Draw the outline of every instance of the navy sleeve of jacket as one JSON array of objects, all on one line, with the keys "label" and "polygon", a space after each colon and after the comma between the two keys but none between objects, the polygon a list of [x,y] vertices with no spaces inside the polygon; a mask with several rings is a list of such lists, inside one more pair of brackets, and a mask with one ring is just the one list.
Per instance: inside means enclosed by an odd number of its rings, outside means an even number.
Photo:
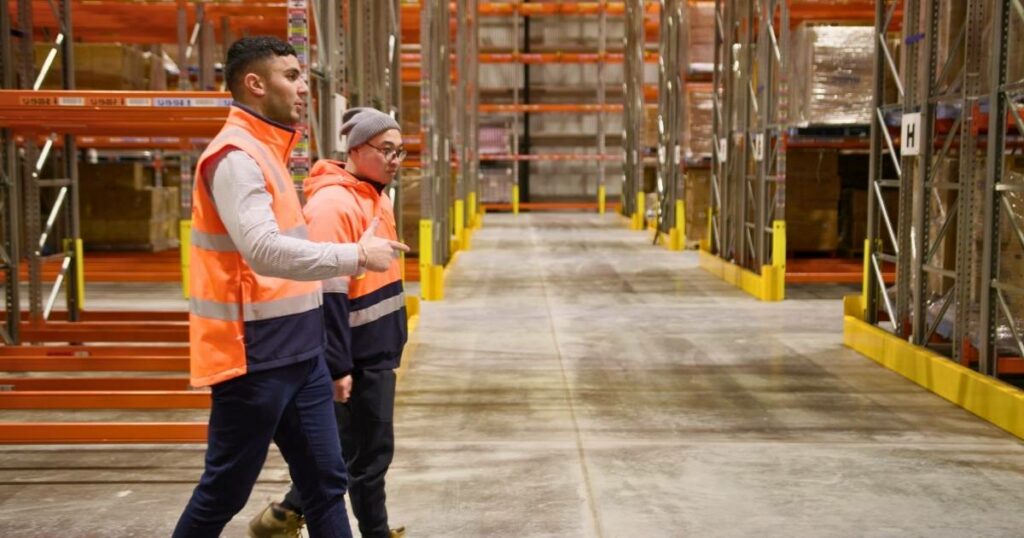
[{"label": "navy sleeve of jacket", "polygon": [[325,292],[323,305],[325,317],[326,339],[326,361],[333,379],[337,380],[349,374],[353,369],[353,365],[351,341],[351,330],[349,326],[349,312],[350,308],[347,294],[339,293]]}]

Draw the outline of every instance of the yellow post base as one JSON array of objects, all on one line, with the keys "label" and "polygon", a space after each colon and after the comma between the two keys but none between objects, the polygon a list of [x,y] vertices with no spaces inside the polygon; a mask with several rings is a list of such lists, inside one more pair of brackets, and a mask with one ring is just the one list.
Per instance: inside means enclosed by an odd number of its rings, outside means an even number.
[{"label": "yellow post base", "polygon": [[431,267],[431,280],[432,278],[431,290],[432,294],[429,300],[436,301],[443,300],[444,296],[444,288],[445,284],[444,279],[444,267],[440,265],[435,265]]},{"label": "yellow post base", "polygon": [[454,244],[451,251],[454,253],[461,249],[465,241],[466,224],[465,202],[460,199],[454,201],[453,214],[454,212]]},{"label": "yellow post base", "polygon": [[519,214],[520,194],[518,185],[514,185],[512,188],[512,204],[513,214]]},{"label": "yellow post base", "polygon": [[180,264],[181,262],[181,279],[183,295],[186,299],[190,298],[190,284],[189,280],[190,254],[191,220],[181,220],[179,224]]},{"label": "yellow post base", "polygon": [[420,280],[420,289],[421,297],[425,300],[431,300],[433,293],[433,285],[432,272],[433,258],[432,253],[433,243],[432,226],[433,222],[429,219],[421,219],[419,230],[419,258]]},{"label": "yellow post base", "polygon": [[777,220],[773,222],[772,249],[772,266],[778,268],[785,270],[787,252],[786,233],[786,222],[781,220]]},{"label": "yellow post base", "polygon": [[606,212],[606,186],[602,185],[598,187],[598,213],[603,216]]},{"label": "yellow post base", "polygon": [[636,210],[632,216],[631,229],[637,231],[643,230],[645,227],[645,194],[641,192],[636,194]]},{"label": "yellow post base", "polygon": [[712,274],[737,287],[759,300],[772,302],[784,300],[785,288],[785,269],[773,266],[762,266],[762,274],[756,274],[735,264],[726,261],[702,249],[699,254],[699,260],[700,266]]},{"label": "yellow post base", "polygon": [[850,313],[863,309],[858,296],[853,296],[844,306],[847,314],[844,318],[844,344],[887,368],[896,372],[945,399],[967,410],[1018,437],[1024,439],[1024,392],[991,377],[976,372],[925,348],[914,345],[890,333],[863,321]]},{"label": "yellow post base", "polygon": [[674,251],[678,251],[683,249],[683,242],[681,238],[680,230],[676,228],[672,228],[669,233],[668,242],[667,240],[666,246],[669,250]]}]

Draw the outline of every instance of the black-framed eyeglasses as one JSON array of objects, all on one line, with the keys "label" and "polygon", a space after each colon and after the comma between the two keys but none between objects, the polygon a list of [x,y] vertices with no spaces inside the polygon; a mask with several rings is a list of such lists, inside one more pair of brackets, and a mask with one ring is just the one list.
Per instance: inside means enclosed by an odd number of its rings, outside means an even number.
[{"label": "black-framed eyeglasses", "polygon": [[367,142],[366,145],[380,152],[387,162],[396,159],[400,161],[404,160],[407,155],[407,152],[404,147],[388,149],[380,148]]}]

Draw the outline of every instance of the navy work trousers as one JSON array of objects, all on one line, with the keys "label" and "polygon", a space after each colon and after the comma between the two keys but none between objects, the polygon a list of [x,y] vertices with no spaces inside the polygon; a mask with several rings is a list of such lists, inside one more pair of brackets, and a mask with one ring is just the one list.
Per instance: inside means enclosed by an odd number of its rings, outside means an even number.
[{"label": "navy work trousers", "polygon": [[346,468],[341,454],[333,404],[333,387],[323,356],[314,359],[264,371],[250,373],[213,386],[205,470],[173,534],[174,538],[195,538],[218,537],[229,520],[244,507],[266,459],[271,439],[276,443],[288,464],[292,480],[305,500],[306,519],[311,537],[319,538],[348,538],[352,536],[344,503],[347,480]]}]

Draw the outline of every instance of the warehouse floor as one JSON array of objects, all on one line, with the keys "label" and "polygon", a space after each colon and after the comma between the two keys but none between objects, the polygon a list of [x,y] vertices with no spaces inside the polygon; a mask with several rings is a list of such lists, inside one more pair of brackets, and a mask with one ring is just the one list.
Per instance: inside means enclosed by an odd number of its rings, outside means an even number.
[{"label": "warehouse floor", "polygon": [[[790,300],[777,304],[760,303],[698,269],[694,252],[674,253],[650,246],[650,235],[626,231],[618,217],[575,214],[488,215],[470,250],[459,255],[448,276],[445,301],[424,304],[419,327],[412,336],[399,388],[396,422],[398,452],[388,481],[392,523],[406,525],[412,537],[590,536],[595,537],[900,536],[1019,536],[1024,523],[1024,446],[1018,440],[842,346],[841,295],[851,288],[820,286],[789,289]],[[149,446],[131,447],[0,447],[0,536],[168,536],[202,468],[201,446]],[[275,450],[249,503],[224,536],[244,536],[245,521],[287,486],[287,472]],[[173,304],[175,289],[169,285],[146,296]],[[111,308],[124,307],[123,299],[98,299]],[[197,412],[162,413],[176,419],[197,417]]]}]

